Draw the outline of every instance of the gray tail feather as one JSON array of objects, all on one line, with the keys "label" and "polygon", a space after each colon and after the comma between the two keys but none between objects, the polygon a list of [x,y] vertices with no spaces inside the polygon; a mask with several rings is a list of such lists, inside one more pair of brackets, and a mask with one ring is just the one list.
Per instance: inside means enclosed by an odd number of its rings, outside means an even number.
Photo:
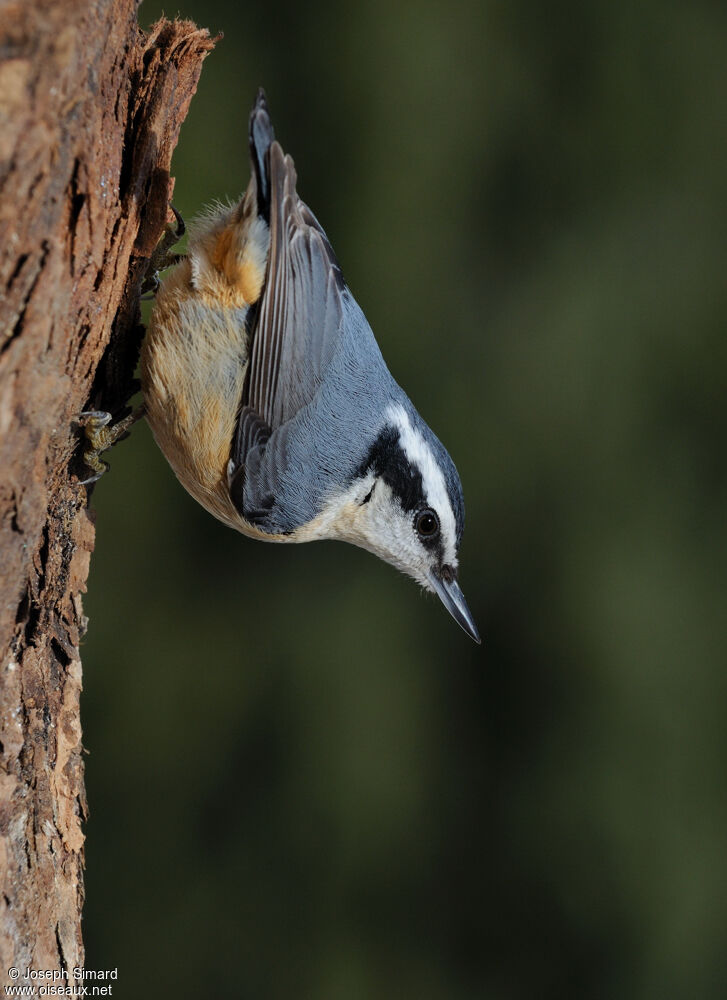
[{"label": "gray tail feather", "polygon": [[270,224],[270,190],[269,167],[269,149],[275,137],[267,106],[266,96],[263,89],[259,88],[249,121],[249,141],[251,158],[257,184],[258,212]]}]

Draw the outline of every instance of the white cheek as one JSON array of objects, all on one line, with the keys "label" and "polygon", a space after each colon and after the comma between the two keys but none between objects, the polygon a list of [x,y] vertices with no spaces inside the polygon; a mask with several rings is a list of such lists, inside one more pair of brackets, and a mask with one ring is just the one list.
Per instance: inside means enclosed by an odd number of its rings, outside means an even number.
[{"label": "white cheek", "polygon": [[379,481],[371,502],[360,509],[357,520],[357,538],[349,540],[375,554],[401,571],[411,576],[423,586],[429,587],[427,576],[429,567],[427,556],[414,533],[411,514],[403,512],[393,499],[390,488]]},{"label": "white cheek", "polygon": [[304,542],[325,539],[336,539],[364,548],[411,577],[427,590],[432,590],[428,577],[430,567],[430,557],[417,538],[413,525],[413,514],[404,512],[386,484],[379,480],[369,501],[362,504],[362,498],[366,495],[368,484],[359,482],[343,493],[331,498],[319,516],[295,532],[289,541]]}]

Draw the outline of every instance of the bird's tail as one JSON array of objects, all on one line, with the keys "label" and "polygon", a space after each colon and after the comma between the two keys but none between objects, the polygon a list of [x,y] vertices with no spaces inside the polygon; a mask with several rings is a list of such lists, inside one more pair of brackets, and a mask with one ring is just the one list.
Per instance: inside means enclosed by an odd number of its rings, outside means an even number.
[{"label": "bird's tail", "polygon": [[270,224],[270,196],[269,153],[270,147],[275,138],[273,126],[271,122],[264,90],[259,88],[249,121],[249,140],[251,160],[256,182],[258,213]]}]

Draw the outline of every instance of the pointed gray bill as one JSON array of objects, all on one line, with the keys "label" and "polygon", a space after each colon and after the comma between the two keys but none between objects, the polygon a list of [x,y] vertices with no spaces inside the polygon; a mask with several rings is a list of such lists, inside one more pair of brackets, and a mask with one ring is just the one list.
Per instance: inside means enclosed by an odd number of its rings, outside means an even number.
[{"label": "pointed gray bill", "polygon": [[438,577],[433,573],[429,573],[429,580],[446,608],[455,620],[462,628],[476,643],[481,644],[481,640],[476,626],[463,594],[456,580],[446,582]]}]

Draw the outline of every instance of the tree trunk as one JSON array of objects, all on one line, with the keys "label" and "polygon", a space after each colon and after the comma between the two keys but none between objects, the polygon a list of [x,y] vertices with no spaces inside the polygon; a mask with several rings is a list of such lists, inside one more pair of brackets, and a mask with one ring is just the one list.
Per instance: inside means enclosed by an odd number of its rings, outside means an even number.
[{"label": "tree trunk", "polygon": [[171,156],[206,54],[214,43],[190,22],[158,22],[147,36],[138,28],[136,0],[16,0],[0,0],[0,880],[0,981],[10,968],[71,969],[84,962],[80,923],[83,894],[83,821],[86,815],[79,706],[82,673],[78,645],[86,627],[81,603],[95,537],[85,489],[79,482],[77,415],[86,408],[101,408],[122,416],[134,388],[133,373],[140,343],[139,290],[148,258],[163,230],[172,186],[169,173]]}]

